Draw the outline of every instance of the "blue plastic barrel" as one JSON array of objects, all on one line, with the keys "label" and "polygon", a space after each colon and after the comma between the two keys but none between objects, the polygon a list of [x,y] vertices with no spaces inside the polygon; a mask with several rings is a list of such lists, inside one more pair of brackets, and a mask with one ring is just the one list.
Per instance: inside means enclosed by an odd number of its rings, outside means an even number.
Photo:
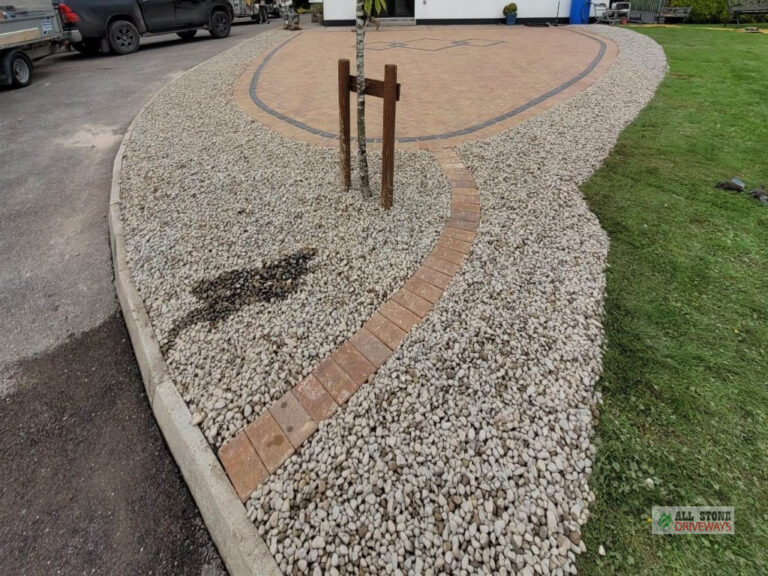
[{"label": "blue plastic barrel", "polygon": [[570,15],[569,20],[570,24],[588,24],[589,22],[590,8],[591,0],[571,0]]}]

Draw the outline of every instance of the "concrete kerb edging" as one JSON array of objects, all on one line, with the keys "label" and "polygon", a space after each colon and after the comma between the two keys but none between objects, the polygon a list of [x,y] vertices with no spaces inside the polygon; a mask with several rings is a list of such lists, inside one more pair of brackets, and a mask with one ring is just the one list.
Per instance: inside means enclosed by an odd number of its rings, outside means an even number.
[{"label": "concrete kerb edging", "polygon": [[279,576],[281,572],[233,488],[219,461],[199,428],[192,424],[192,416],[171,378],[142,300],[132,280],[128,266],[124,232],[120,211],[120,178],[125,150],[137,122],[162,91],[174,82],[171,82],[148,101],[135,117],[123,138],[114,161],[108,220],[117,295],[153,413],[163,435],[193,497],[215,544],[230,574],[234,576]]}]

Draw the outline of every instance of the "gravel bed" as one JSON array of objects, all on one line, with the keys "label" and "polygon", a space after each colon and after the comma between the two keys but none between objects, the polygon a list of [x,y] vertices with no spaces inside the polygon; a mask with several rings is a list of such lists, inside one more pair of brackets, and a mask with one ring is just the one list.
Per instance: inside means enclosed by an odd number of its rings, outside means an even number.
[{"label": "gravel bed", "polygon": [[[436,241],[449,212],[450,186],[437,163],[429,152],[398,153],[395,208],[387,213],[379,209],[377,199],[363,201],[358,191],[344,192],[338,187],[338,151],[286,139],[253,121],[236,106],[232,95],[237,77],[258,54],[291,34],[276,30],[239,45],[181,77],[153,102],[136,126],[126,152],[122,176],[122,212],[133,279],[146,306],[176,384],[211,444],[220,446],[287,391],[356,330],[414,272]],[[378,191],[380,155],[371,154],[372,186]]]},{"label": "gravel bed", "polygon": [[575,574],[575,556],[585,550],[580,531],[593,498],[588,483],[594,449],[589,440],[600,397],[593,388],[601,372],[601,318],[608,239],[577,189],[609,152],[623,127],[646,105],[667,70],[663,50],[648,37],[616,28],[591,26],[590,31],[613,39],[621,48],[616,62],[603,78],[583,93],[507,132],[481,142],[461,146],[458,151],[477,180],[485,209],[472,256],[428,317],[411,334],[370,385],[366,385],[248,500],[248,511],[285,574],[340,574]]}]

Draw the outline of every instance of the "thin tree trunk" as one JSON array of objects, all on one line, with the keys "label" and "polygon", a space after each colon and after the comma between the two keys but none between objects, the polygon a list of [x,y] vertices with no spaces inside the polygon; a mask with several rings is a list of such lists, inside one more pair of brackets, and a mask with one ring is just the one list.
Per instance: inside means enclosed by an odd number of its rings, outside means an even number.
[{"label": "thin tree trunk", "polygon": [[365,85],[364,62],[364,46],[366,22],[366,16],[364,6],[364,0],[357,0],[356,25],[356,52],[357,74],[357,125],[358,155],[361,191],[366,198],[371,196],[369,177],[365,123]]}]

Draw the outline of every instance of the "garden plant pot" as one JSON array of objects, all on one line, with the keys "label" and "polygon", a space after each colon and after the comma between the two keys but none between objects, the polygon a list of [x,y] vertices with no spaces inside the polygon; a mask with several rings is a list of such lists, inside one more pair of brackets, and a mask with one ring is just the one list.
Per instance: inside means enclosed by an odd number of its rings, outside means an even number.
[{"label": "garden plant pot", "polygon": [[506,14],[506,24],[509,25],[514,25],[516,22],[517,13],[508,13],[510,14]]}]

